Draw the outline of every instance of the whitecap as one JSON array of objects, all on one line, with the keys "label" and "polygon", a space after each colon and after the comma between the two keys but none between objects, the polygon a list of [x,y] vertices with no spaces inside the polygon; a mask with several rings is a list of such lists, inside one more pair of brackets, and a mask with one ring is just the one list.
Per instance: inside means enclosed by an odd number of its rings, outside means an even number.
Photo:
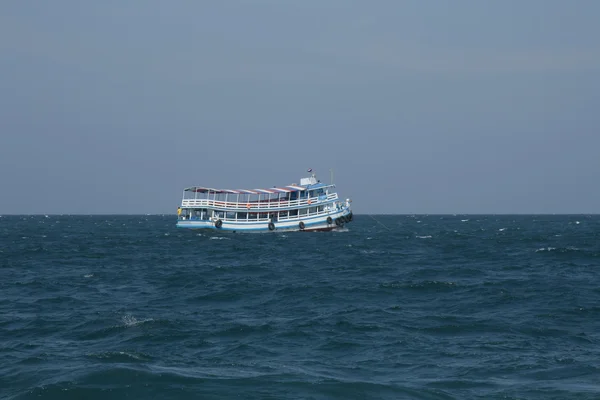
[{"label": "whitecap", "polygon": [[462,219],[461,222],[467,222],[470,220],[468,219]]},{"label": "whitecap", "polygon": [[209,238],[211,239],[209,240],[230,240],[230,238],[224,237],[213,236]]},{"label": "whitecap", "polygon": [[556,248],[552,247],[542,248],[544,247],[537,249],[536,252],[551,251],[556,250]]},{"label": "whitecap", "polygon": [[90,278],[94,276],[94,274],[92,273],[88,274],[85,274],[84,277],[86,278]]},{"label": "whitecap", "polygon": [[500,228],[499,231],[501,232],[506,230],[506,228]]},{"label": "whitecap", "polygon": [[120,351],[119,354],[122,355],[138,360],[142,360],[148,358],[139,355],[135,353],[132,353]]},{"label": "whitecap", "polygon": [[87,356],[100,359],[110,359],[116,356],[124,356],[127,358],[138,360],[145,360],[150,358],[142,353],[133,353],[121,351],[117,352],[108,352],[100,353],[92,353]]},{"label": "whitecap", "polygon": [[154,320],[151,318],[140,320],[136,319],[134,316],[130,315],[126,315],[122,317],[122,322],[128,327],[135,326],[146,322],[150,322]]},{"label": "whitecap", "polygon": [[427,235],[425,236],[417,236],[415,237],[423,239],[432,238],[432,237],[431,235]]}]

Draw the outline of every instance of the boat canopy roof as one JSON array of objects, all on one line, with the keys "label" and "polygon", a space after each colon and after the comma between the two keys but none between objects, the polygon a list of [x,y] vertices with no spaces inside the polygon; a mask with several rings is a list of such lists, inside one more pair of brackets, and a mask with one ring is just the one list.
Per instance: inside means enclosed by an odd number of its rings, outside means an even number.
[{"label": "boat canopy roof", "polygon": [[234,194],[265,194],[288,193],[308,190],[312,190],[329,187],[333,187],[336,185],[330,184],[326,184],[318,182],[318,183],[306,186],[295,185],[295,184],[286,186],[261,189],[223,189],[203,187],[197,186],[184,189],[187,192],[208,193],[225,194],[223,193]]},{"label": "boat canopy roof", "polygon": [[251,189],[253,190],[245,189],[221,189],[202,187],[189,187],[184,190],[190,192],[207,193],[209,192],[214,193],[219,193],[242,194],[267,194],[284,193],[288,193],[302,191],[306,190],[306,188],[301,186],[293,185],[288,185],[290,186],[267,188],[269,189]]}]

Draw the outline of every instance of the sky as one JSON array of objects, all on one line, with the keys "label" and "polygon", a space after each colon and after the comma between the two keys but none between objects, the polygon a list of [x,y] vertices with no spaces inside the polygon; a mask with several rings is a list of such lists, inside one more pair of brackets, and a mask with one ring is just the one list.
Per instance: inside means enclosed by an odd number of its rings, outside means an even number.
[{"label": "sky", "polygon": [[329,182],[331,169],[341,198],[351,197],[356,214],[519,213],[600,213],[600,0],[385,0],[363,1],[341,0],[240,0],[218,1],[184,0],[52,0],[8,0],[0,2],[0,214],[118,214],[175,213],[185,187],[196,185],[223,188],[260,188],[297,183],[311,167],[322,181]]}]

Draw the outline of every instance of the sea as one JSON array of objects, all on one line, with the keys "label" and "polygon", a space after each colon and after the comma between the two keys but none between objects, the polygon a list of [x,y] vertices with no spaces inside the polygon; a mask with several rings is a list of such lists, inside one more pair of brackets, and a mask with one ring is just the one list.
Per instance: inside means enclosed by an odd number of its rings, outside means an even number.
[{"label": "sea", "polygon": [[0,217],[0,399],[458,399],[600,399],[600,215],[371,215],[363,214],[339,231],[248,234],[176,229],[174,215],[45,215]]}]

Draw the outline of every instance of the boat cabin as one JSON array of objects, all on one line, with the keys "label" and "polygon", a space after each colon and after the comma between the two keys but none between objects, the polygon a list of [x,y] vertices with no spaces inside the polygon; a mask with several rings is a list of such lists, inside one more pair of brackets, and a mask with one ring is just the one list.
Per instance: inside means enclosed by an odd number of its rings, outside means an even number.
[{"label": "boat cabin", "polygon": [[324,215],[331,211],[334,206],[332,202],[337,199],[337,194],[330,191],[335,185],[316,182],[305,186],[294,185],[264,189],[219,189],[203,187],[192,187],[184,189],[182,205],[178,211],[179,220],[206,221],[217,219],[225,221],[247,222],[268,221],[274,222],[302,217]]}]

